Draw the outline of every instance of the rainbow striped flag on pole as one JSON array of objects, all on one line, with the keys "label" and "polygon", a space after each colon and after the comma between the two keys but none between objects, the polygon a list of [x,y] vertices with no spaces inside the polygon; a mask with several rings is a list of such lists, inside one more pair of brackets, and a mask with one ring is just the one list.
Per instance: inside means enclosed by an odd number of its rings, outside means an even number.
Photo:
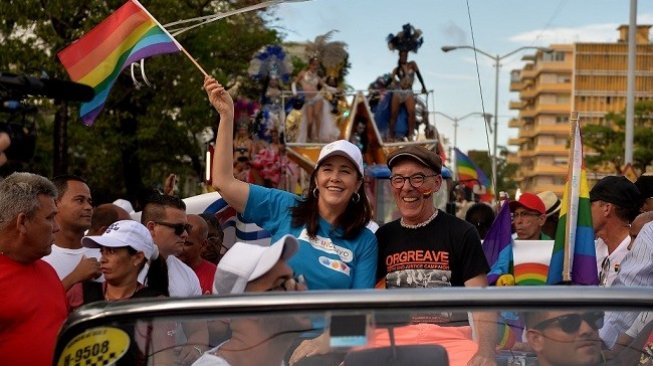
[{"label": "rainbow striped flag on pole", "polygon": [[94,99],[81,105],[80,110],[80,115],[85,125],[92,125],[94,121],[102,109],[112,87],[122,70],[135,61],[152,56],[180,51],[182,47],[137,0],[129,0],[92,30],[57,54],[59,58],[72,80],[93,87],[95,91]]},{"label": "rainbow striped flag on pole", "polygon": [[579,285],[597,285],[599,282],[597,270],[594,237],[591,214],[591,205],[589,199],[589,190],[583,156],[582,137],[578,117],[578,113],[574,112],[570,118],[571,128],[571,140],[569,172],[563,195],[562,203],[547,281],[548,284],[569,283]]},{"label": "rainbow striped flag on pole", "polygon": [[480,200],[484,202],[489,202],[493,200],[494,196],[491,182],[483,171],[465,154],[457,148],[454,148],[456,163],[455,162],[458,180],[466,186],[471,188],[476,184],[486,188],[486,193],[482,195]]}]

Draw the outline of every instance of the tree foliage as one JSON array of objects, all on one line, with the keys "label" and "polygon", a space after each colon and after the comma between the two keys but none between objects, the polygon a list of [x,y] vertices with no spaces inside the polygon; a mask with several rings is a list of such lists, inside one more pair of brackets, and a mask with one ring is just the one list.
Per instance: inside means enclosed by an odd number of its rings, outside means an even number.
[{"label": "tree foliage", "polygon": [[[593,150],[586,154],[586,162],[590,169],[599,169],[607,165],[616,174],[621,174],[621,170],[624,164],[625,120],[625,112],[620,113],[610,113],[606,115],[604,124],[583,126],[583,143]],[[634,117],[634,133],[633,166],[641,172],[645,171],[647,166],[653,162],[653,101],[642,101],[636,103]]]},{"label": "tree foliage", "polygon": [[[160,184],[168,173],[173,172],[181,176],[181,183],[202,181],[204,142],[199,138],[207,128],[216,128],[217,115],[210,106],[202,87],[204,77],[182,53],[158,56],[145,60],[146,73],[153,87],[135,87],[127,70],[122,73],[111,92],[104,109],[92,127],[84,126],[78,116],[78,104],[46,99],[28,98],[22,103],[38,106],[38,113],[29,117],[37,122],[38,134],[36,156],[19,168],[48,176],[52,176],[53,122],[56,113],[68,112],[68,172],[81,175],[88,179],[96,200],[100,202],[123,196],[135,200],[143,188]],[[0,13],[4,15],[0,23],[0,71],[70,80],[56,56],[58,52],[98,24],[113,11],[123,4],[125,0],[21,0],[0,2]],[[253,12],[230,17],[180,34],[178,40],[209,73],[228,86],[237,82],[244,87],[239,90],[256,90],[247,77],[248,62],[255,51],[267,44],[278,42],[281,36],[269,27],[262,13]],[[196,0],[142,0],[142,4],[163,24],[173,21],[206,15],[248,5],[250,0],[222,1]],[[191,194],[198,193],[198,187],[186,187],[185,191]],[[9,118],[6,113],[1,118]]]},{"label": "tree foliage", "polygon": [[[519,165],[508,163],[507,161],[508,149],[504,146],[498,146],[497,169],[497,192],[504,191],[508,192],[513,196],[516,189],[516,183],[513,179]],[[477,151],[471,150],[468,155],[487,176],[491,181],[492,177],[492,168],[491,157],[489,156],[487,151]]]}]

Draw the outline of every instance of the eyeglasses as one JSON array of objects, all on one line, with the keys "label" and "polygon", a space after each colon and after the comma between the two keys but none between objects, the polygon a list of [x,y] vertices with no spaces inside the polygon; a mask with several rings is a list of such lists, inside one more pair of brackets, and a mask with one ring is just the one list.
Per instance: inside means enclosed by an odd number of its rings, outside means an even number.
[{"label": "eyeglasses", "polygon": [[438,174],[429,175],[419,174],[415,174],[411,176],[406,176],[396,175],[390,176],[390,182],[393,187],[398,189],[403,188],[406,180],[408,180],[410,184],[413,188],[417,188],[423,185],[425,178],[438,176]]},{"label": "eyeglasses", "polygon": [[535,212],[523,211],[522,212],[518,212],[512,213],[512,219],[513,221],[519,219],[520,217],[525,219],[527,218],[538,217],[542,215],[540,214]]},{"label": "eyeglasses", "polygon": [[174,229],[174,233],[178,236],[182,235],[185,230],[189,235],[192,229],[192,225],[185,223],[187,224],[181,223],[176,223],[176,224],[165,222],[159,221],[155,221],[156,224],[168,227]]},{"label": "eyeglasses", "polygon": [[585,321],[592,329],[597,330],[603,326],[604,322],[604,313],[600,311],[590,312],[580,314],[569,314],[545,320],[537,324],[533,328],[541,331],[554,324],[557,323],[561,330],[568,334],[572,334],[578,331],[582,322]]}]

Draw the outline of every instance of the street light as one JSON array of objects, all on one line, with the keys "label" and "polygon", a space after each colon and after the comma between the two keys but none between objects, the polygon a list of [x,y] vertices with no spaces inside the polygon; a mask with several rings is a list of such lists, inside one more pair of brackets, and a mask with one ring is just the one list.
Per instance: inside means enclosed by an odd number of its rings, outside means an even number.
[{"label": "street light", "polygon": [[550,52],[554,51],[550,48],[531,46],[523,46],[503,55],[496,55],[494,56],[484,51],[472,46],[464,45],[462,46],[444,46],[440,48],[444,53],[460,49],[470,49],[494,60],[495,64],[495,95],[494,118],[493,150],[491,158],[492,174],[492,180],[495,192],[496,195],[497,183],[497,146],[498,124],[498,105],[499,83],[499,77],[500,61],[522,50],[531,49],[540,50],[544,52]]},{"label": "street light", "polygon": [[[442,116],[452,121],[454,127],[453,148],[455,149],[457,146],[457,131],[459,124],[459,122],[469,117],[476,116],[480,116],[484,117],[486,125],[487,125],[492,133],[492,128],[490,124],[492,116],[491,114],[478,112],[472,112],[465,115],[461,117],[452,117],[442,112],[435,111],[434,114]],[[451,154],[452,158],[452,174],[455,180],[457,178],[456,157],[455,153]]]}]

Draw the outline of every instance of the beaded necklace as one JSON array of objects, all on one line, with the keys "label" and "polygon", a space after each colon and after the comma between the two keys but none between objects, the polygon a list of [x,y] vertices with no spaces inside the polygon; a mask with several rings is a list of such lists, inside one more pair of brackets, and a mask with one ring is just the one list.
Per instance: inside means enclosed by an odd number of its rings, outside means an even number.
[{"label": "beaded necklace", "polygon": [[408,224],[405,222],[403,216],[400,220],[400,225],[405,228],[411,229],[415,229],[423,227],[427,225],[435,219],[437,215],[439,210],[437,208],[435,211],[429,218],[422,222],[417,224],[411,225],[413,224]]}]

